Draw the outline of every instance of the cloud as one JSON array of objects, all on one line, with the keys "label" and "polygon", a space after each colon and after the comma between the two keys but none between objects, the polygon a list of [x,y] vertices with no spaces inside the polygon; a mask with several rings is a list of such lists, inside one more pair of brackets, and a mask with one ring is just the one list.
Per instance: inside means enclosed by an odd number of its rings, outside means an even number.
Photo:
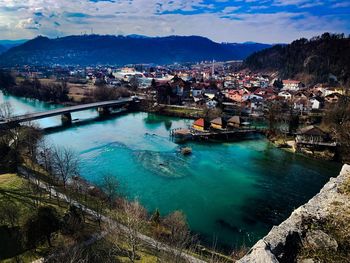
[{"label": "cloud", "polygon": [[39,30],[39,29],[41,26],[41,24],[37,21],[32,18],[26,18],[28,19],[23,19],[18,22],[16,26],[17,29],[22,29],[35,30]]},{"label": "cloud", "polygon": [[0,0],[0,31],[3,38],[30,38],[40,34],[52,37],[89,32],[93,29],[94,33],[105,34],[140,34],[152,36],[162,36],[171,34],[186,35],[202,35],[219,42],[224,41],[236,42],[243,41],[280,42],[289,42],[296,38],[313,36],[326,31],[349,33],[350,17],[349,8],[344,1],[336,0],[232,0],[81,0],[77,1],[67,0]]}]

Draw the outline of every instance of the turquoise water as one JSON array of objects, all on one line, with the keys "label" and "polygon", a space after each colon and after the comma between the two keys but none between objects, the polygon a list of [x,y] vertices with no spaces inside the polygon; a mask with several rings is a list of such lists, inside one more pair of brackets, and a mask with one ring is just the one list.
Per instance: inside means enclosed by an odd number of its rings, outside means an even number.
[{"label": "turquoise water", "polygon": [[[67,129],[51,129],[46,136],[47,141],[53,144],[74,148],[80,155],[81,176],[98,185],[103,174],[110,173],[116,176],[121,183],[121,191],[130,198],[138,198],[149,211],[154,211],[157,207],[163,215],[175,210],[183,210],[193,231],[201,235],[202,240],[210,244],[216,238],[221,246],[233,248],[242,243],[250,245],[267,233],[273,225],[277,224],[289,216],[293,209],[304,203],[320,190],[329,177],[337,175],[341,165],[327,162],[314,160],[285,152],[274,147],[263,138],[235,143],[187,143],[194,150],[191,156],[182,156],[179,152],[181,146],[169,140],[169,129],[188,126],[192,121],[182,119],[165,117],[144,113],[132,113],[103,120],[86,122],[82,125],[75,125]],[[2,96],[0,101],[6,100],[14,105],[15,112],[40,111],[54,106],[34,101]],[[41,127],[51,127],[60,124],[60,117],[54,117],[43,120],[38,123]],[[73,119],[85,119],[97,117],[96,111],[86,111],[79,113],[73,113]]]}]

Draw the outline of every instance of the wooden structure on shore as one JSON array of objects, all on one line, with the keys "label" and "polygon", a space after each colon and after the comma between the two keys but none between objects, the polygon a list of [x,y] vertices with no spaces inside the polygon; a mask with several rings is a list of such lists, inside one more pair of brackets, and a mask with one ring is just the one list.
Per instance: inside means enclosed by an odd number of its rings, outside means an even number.
[{"label": "wooden structure on shore", "polygon": [[193,129],[186,129],[179,128],[170,130],[170,135],[172,138],[184,141],[188,140],[201,141],[224,141],[239,140],[248,138],[250,135],[263,134],[265,133],[265,129],[251,128],[240,129],[226,130],[212,130],[200,131]]},{"label": "wooden structure on shore", "polygon": [[311,125],[303,128],[299,130],[295,139],[297,149],[304,148],[310,148],[314,150],[317,149],[329,148],[331,149],[335,147],[337,147],[337,142],[331,140],[330,136],[320,128],[316,126]]}]

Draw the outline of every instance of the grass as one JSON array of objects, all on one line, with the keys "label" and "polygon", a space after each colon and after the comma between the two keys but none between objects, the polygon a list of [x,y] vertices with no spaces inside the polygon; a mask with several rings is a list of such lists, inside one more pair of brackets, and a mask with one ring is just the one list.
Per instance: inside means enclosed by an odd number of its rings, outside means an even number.
[{"label": "grass", "polygon": [[4,174],[0,175],[0,189],[15,189],[19,187],[24,183],[23,179],[22,179],[15,174],[6,173],[8,174]]},{"label": "grass", "polygon": [[194,117],[202,116],[204,115],[204,111],[201,109],[194,109],[183,107],[178,107],[164,106],[160,109],[160,113],[173,114],[177,116],[181,116]]}]

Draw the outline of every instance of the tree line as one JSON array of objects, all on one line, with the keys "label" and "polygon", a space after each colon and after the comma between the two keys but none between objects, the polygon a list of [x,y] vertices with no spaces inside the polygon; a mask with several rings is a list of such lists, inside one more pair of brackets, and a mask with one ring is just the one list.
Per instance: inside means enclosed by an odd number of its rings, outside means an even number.
[{"label": "tree line", "polygon": [[10,75],[12,74],[2,72],[0,75],[0,87],[5,93],[21,97],[24,97],[33,99],[37,99],[42,101],[59,103],[69,101],[68,92],[69,94],[69,89],[65,80],[60,83],[53,83],[43,84],[36,78],[32,79],[26,79],[16,85],[14,78]]}]

